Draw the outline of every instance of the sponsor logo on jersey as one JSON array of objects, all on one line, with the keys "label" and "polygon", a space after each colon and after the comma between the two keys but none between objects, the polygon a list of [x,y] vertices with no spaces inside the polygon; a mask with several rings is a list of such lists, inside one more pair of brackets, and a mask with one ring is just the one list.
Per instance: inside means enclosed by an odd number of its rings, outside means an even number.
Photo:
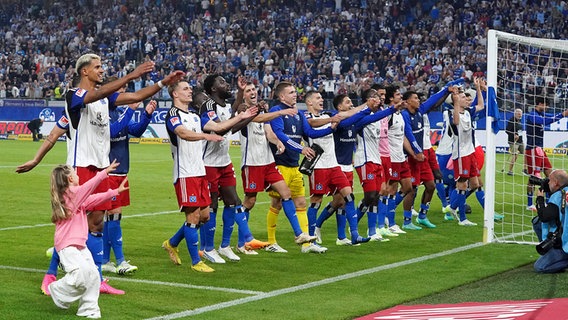
[{"label": "sponsor logo on jersey", "polygon": [[75,95],[79,97],[83,97],[87,92],[86,90],[80,88],[76,91]]},{"label": "sponsor logo on jersey", "polygon": [[65,129],[66,128],[67,128],[69,124],[69,120],[65,117],[67,116],[63,116],[59,119],[59,123],[61,127]]},{"label": "sponsor logo on jersey", "polygon": [[179,117],[172,117],[171,119],[170,117],[170,123],[173,125],[171,126],[175,126],[181,124],[180,119]]}]

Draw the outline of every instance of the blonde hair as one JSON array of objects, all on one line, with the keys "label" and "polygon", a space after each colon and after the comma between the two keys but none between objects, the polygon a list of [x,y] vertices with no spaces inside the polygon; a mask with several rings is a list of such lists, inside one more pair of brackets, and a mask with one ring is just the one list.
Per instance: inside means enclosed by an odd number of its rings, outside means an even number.
[{"label": "blonde hair", "polygon": [[284,90],[289,87],[294,87],[293,83],[288,81],[283,81],[279,83],[278,83],[275,88],[274,91],[274,95],[279,101],[280,99],[280,94],[283,93]]},{"label": "blonde hair", "polygon": [[69,187],[69,177],[73,172],[73,168],[68,165],[59,165],[52,171],[51,180],[51,194],[52,216],[51,221],[54,223],[64,220],[68,219],[72,214],[66,205],[65,201],[64,194]]},{"label": "blonde hair", "polygon": [[168,86],[168,92],[171,98],[173,99],[173,92],[177,89],[178,85],[182,82],[187,82],[183,80],[181,80],[173,83]]},{"label": "blonde hair", "polygon": [[75,67],[75,73],[79,75],[79,77],[81,73],[81,69],[91,64],[92,60],[101,60],[100,56],[97,55],[92,53],[88,53],[81,56],[77,61]]}]

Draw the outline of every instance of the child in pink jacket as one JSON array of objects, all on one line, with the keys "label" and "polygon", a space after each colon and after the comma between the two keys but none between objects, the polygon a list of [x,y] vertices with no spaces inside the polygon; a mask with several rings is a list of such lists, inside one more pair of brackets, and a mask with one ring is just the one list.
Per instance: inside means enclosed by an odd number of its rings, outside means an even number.
[{"label": "child in pink jacket", "polygon": [[107,201],[129,187],[125,187],[126,178],[117,189],[107,191],[102,193],[92,194],[99,183],[108,177],[108,173],[114,171],[118,165],[115,160],[110,166],[79,187],[79,178],[72,167],[68,165],[57,166],[52,172],[51,183],[52,222],[56,224],[54,239],[54,247],[60,257],[60,262],[66,274],[63,278],[49,285],[49,291],[56,306],[63,309],[68,309],[71,303],[79,300],[78,316],[97,319],[101,317],[100,309],[98,304],[100,281],[98,269],[94,263],[91,252],[85,247],[88,234],[87,211],[102,202]]}]

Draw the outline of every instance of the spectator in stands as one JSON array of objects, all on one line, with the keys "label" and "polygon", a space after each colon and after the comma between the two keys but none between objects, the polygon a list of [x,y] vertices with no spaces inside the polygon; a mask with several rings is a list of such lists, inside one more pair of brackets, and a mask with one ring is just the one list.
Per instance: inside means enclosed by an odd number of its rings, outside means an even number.
[{"label": "spectator in stands", "polygon": [[[0,72],[6,75],[7,83],[17,86],[18,90],[14,96],[20,96],[19,89],[36,79],[51,78],[47,85],[52,91],[57,83],[70,81],[73,58],[88,50],[98,53],[113,67],[106,70],[109,76],[115,75],[126,66],[143,62],[148,44],[147,58],[157,61],[157,73],[168,74],[180,56],[193,56],[195,69],[188,81],[198,81],[198,73],[220,71],[228,63],[233,64],[234,70],[224,69],[236,77],[247,69],[261,80],[267,73],[277,79],[277,74],[288,74],[294,85],[306,84],[324,74],[331,79],[334,63],[339,66],[340,74],[345,75],[352,65],[356,82],[371,71],[375,82],[386,85],[393,84],[406,87],[409,61],[416,79],[421,78],[439,87],[457,72],[475,76],[486,72],[486,54],[473,49],[475,44],[485,45],[485,31],[488,27],[524,35],[566,39],[566,9],[560,6],[536,7],[503,1],[489,1],[474,5],[468,2],[456,6],[453,1],[443,0],[426,1],[412,10],[406,10],[407,1],[390,2],[387,10],[354,1],[342,3],[340,13],[320,5],[302,2],[293,2],[283,9],[281,2],[271,1],[248,11],[250,4],[244,1],[232,11],[233,4],[216,11],[208,2],[206,10],[188,0],[158,2],[136,7],[121,6],[122,14],[115,14],[115,7],[100,8],[106,20],[87,23],[88,19],[74,19],[76,15],[89,14],[93,8],[90,1],[77,3],[67,0],[54,3],[39,0],[40,14],[35,15],[22,5],[16,5],[6,12],[7,17],[0,26],[0,45],[9,53],[0,55]],[[35,26],[47,26],[55,32],[45,32],[39,37]],[[552,75],[553,89],[563,84],[555,78],[563,78],[563,73]],[[218,53],[227,56],[225,63],[212,56]],[[526,66],[529,55],[521,55],[519,63]],[[527,93],[533,85],[515,89]],[[519,95],[520,103],[525,103],[525,95]],[[179,30],[181,25],[188,25],[188,30]],[[192,8],[189,13],[179,8]],[[387,77],[387,63],[391,69]],[[229,74],[223,74],[230,83]],[[286,9],[286,15],[278,14]],[[160,78],[151,78],[156,83]],[[81,21],[74,24],[67,21]],[[276,83],[270,83],[273,90]],[[366,41],[353,41],[362,38]],[[247,32],[235,32],[242,29]],[[444,37],[449,41],[440,41]]]}]

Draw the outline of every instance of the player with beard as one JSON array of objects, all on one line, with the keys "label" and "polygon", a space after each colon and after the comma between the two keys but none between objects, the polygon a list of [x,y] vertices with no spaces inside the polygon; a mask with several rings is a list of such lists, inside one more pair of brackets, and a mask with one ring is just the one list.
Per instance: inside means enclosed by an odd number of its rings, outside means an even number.
[{"label": "player with beard", "polygon": [[[395,112],[390,118],[388,124],[388,137],[391,162],[391,175],[389,183],[389,190],[390,196],[387,216],[389,221],[389,229],[394,233],[407,233],[401,229],[412,230],[419,230],[422,228],[412,223],[412,203],[414,198],[412,184],[412,176],[405,151],[409,156],[414,158],[418,161],[424,161],[424,155],[413,134],[409,121],[404,118],[401,112]],[[386,94],[385,99],[389,105],[397,105],[402,104],[404,109],[406,106],[398,87],[394,86],[386,87]],[[400,202],[403,202],[404,214],[404,221],[402,229],[395,223],[395,212],[396,208]],[[398,184],[400,184],[400,190],[398,191]]]},{"label": "player with beard", "polygon": [[363,93],[362,97],[371,112],[371,116],[366,117],[355,124],[355,130],[357,133],[357,143],[353,162],[361,183],[364,192],[364,196],[359,205],[358,210],[358,220],[367,212],[368,224],[368,235],[374,241],[385,241],[383,237],[377,231],[377,225],[379,205],[379,193],[385,182],[380,154],[379,153],[379,139],[381,124],[380,120],[390,116],[400,108],[400,105],[393,105],[380,111],[383,101],[378,92],[374,89],[368,89]]},{"label": "player with beard", "polygon": [[[242,88],[244,79],[239,78],[239,89],[236,102],[237,108],[237,115],[252,107],[258,106],[261,111],[246,127],[241,130],[240,140],[241,144],[241,172],[243,187],[245,194],[243,206],[248,221],[250,213],[256,202],[257,193],[270,189],[276,191],[282,199],[282,206],[295,234],[295,243],[300,244],[316,239],[302,232],[296,214],[296,209],[291,196],[291,192],[280,173],[276,167],[275,161],[269,144],[275,145],[278,153],[282,153],[285,148],[283,144],[276,136],[267,122],[283,115],[294,116],[299,112],[292,108],[267,113],[265,101],[258,102],[256,86],[251,83],[244,84],[244,91]],[[246,249],[245,244],[251,239],[252,235],[246,235],[239,228],[239,237],[237,251],[246,254],[257,254],[257,251]]]},{"label": "player with beard", "polygon": [[[236,192],[236,177],[229,153],[229,137],[231,130],[241,130],[251,121],[258,111],[257,107],[252,107],[237,117],[233,117],[231,105],[225,102],[231,97],[230,86],[223,77],[217,74],[206,76],[204,83],[204,89],[209,98],[202,104],[200,112],[201,118],[201,124],[204,132],[225,136],[225,140],[217,142],[209,141],[205,143],[203,158],[205,165],[212,201],[209,221],[204,226],[205,239],[202,239],[204,246],[203,256],[214,263],[226,263],[221,255],[232,261],[239,261],[240,257],[233,252],[230,246],[230,241],[235,222],[244,234],[251,234],[242,203]],[[223,232],[221,244],[218,251],[214,249],[214,240],[219,197],[224,201],[223,215]],[[265,247],[268,243],[259,241],[253,238],[244,245],[250,249],[257,249]]]},{"label": "player with beard", "polygon": [[[121,105],[125,105],[141,101],[158,92],[163,86],[174,82],[184,76],[183,71],[175,71],[154,85],[142,89],[133,93],[118,93],[117,91],[131,81],[154,69],[154,63],[150,61],[143,63],[132,72],[124,77],[101,86],[104,72],[100,56],[93,54],[84,54],[77,60],[75,71],[80,80],[77,87],[68,91],[65,98],[66,102],[65,111],[69,124],[67,144],[68,145],[67,164],[74,167],[81,183],[86,182],[109,165],[110,143],[111,132],[109,110]],[[111,208],[111,201],[99,205],[88,215],[89,231],[87,246],[93,255],[93,259],[99,269],[101,281],[100,293],[117,294],[124,294],[124,291],[113,288],[102,278],[103,241],[102,237],[104,212]],[[42,290],[45,294],[49,294],[47,288],[50,282],[55,281],[55,275],[47,273],[42,283]],[[98,186],[95,192],[103,192],[109,189],[109,180],[105,179]],[[57,265],[55,253],[50,266]]]},{"label": "player with beard", "polygon": [[[353,187],[353,151],[355,150],[357,139],[357,129],[354,124],[346,126],[344,125],[338,127],[333,134],[335,147],[334,148],[337,161],[343,173],[346,177],[352,189]],[[344,198],[340,193],[336,192],[333,196],[333,201],[326,205],[317,219],[316,224],[315,233],[318,243],[322,244],[321,228],[324,222],[336,212],[337,234],[336,245],[352,245],[352,241],[346,237],[345,231],[347,223],[347,217],[344,209],[345,203]],[[347,112],[354,108],[352,100],[346,94],[340,94],[334,98],[333,103],[338,112]],[[361,110],[357,115],[365,116],[369,114],[369,110]],[[366,106],[366,103],[361,106]]]},{"label": "player with beard", "polygon": [[[464,80],[460,78],[447,84],[444,88],[432,96],[423,103],[420,103],[420,99],[417,92],[413,91],[406,91],[402,97],[402,101],[406,101],[407,109],[401,112],[406,122],[410,123],[413,134],[420,148],[425,151],[424,144],[426,134],[425,133],[424,115],[434,107],[440,105],[450,93],[447,88],[462,83]],[[439,173],[439,168],[432,152],[428,154],[424,151],[425,160],[423,161],[418,161],[411,157],[407,159],[411,170],[414,191],[413,192],[415,197],[419,185],[423,182],[425,189],[422,195],[421,204],[419,214],[416,220],[417,224],[430,228],[437,227],[427,219],[427,214],[436,185],[434,181],[434,171],[436,167]],[[431,145],[430,147],[425,150],[431,150]]]}]

